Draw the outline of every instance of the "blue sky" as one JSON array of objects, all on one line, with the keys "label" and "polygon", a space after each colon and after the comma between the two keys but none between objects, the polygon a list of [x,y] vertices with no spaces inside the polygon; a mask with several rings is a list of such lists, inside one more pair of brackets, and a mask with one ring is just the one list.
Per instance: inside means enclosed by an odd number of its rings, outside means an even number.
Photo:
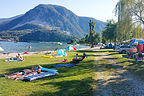
[{"label": "blue sky", "polygon": [[65,7],[75,13],[76,15],[81,16],[93,17],[94,18],[102,21],[106,21],[108,19],[116,19],[116,17],[114,15],[114,10],[115,6],[118,1],[119,0],[1,0],[0,3],[0,18],[5,18],[14,16],[26,13],[28,11],[36,6],[40,4],[51,4],[60,5]]}]

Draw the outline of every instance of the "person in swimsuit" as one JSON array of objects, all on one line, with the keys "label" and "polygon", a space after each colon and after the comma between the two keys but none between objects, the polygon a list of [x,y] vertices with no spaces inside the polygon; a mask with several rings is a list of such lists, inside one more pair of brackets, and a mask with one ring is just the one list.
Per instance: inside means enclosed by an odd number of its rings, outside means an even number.
[{"label": "person in swimsuit", "polygon": [[17,60],[23,60],[23,58],[20,54],[19,52],[18,55],[16,55]]},{"label": "person in swimsuit", "polygon": [[39,64],[38,68],[35,69],[33,65],[32,70],[32,72],[37,72],[39,75],[41,72],[41,68],[42,68]]},{"label": "person in swimsuit", "polygon": [[14,79],[18,76],[26,75],[27,74],[31,72],[33,72],[29,69],[24,69],[24,70],[14,73],[10,75],[5,75],[5,77],[12,79]]},{"label": "person in swimsuit", "polygon": [[41,66],[39,65],[37,69],[33,69],[35,68],[33,66],[31,70],[29,69],[25,69],[21,71],[14,73],[10,75],[5,75],[5,77],[12,79],[18,80],[19,79],[23,79],[23,77],[31,76],[34,75],[42,73],[41,72]]}]

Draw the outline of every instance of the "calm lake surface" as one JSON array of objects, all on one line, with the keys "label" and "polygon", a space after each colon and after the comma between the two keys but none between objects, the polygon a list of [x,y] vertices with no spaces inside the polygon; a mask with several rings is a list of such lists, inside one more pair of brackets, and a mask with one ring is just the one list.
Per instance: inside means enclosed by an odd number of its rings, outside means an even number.
[{"label": "calm lake surface", "polygon": [[[51,51],[62,48],[67,48],[65,47],[70,46],[68,44],[64,43],[61,45],[55,44],[55,42],[39,42],[35,43],[21,42],[12,42],[0,41],[0,47],[1,47],[5,50],[0,52],[1,53],[5,53],[10,52],[8,53],[23,52],[28,51],[32,52],[39,51]],[[72,45],[78,49],[85,48],[89,48],[89,46],[81,45]],[[29,47],[30,45],[30,49]]]}]

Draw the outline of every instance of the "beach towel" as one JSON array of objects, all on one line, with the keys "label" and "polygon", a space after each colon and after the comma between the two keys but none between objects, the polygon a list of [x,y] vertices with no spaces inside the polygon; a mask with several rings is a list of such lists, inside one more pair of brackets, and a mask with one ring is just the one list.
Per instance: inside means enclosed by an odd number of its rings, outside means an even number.
[{"label": "beach towel", "polygon": [[41,69],[42,71],[53,72],[57,72],[59,70],[54,69],[50,69],[42,67]]},{"label": "beach towel", "polygon": [[77,65],[74,64],[57,64],[53,65],[53,67],[73,67]]},{"label": "beach towel", "polygon": [[5,60],[5,62],[9,62],[16,61],[23,61],[25,60],[20,60],[13,58],[11,59]]},{"label": "beach towel", "polygon": [[[50,69],[42,67],[41,66],[41,71],[53,72],[57,72],[59,70],[55,69]],[[38,67],[33,68],[36,69],[38,69]]]},{"label": "beach towel", "polygon": [[42,57],[50,58],[54,58],[56,57],[44,55]]},{"label": "beach towel", "polygon": [[22,54],[28,54],[28,51],[26,51]]},{"label": "beach towel", "polygon": [[49,72],[44,72],[40,74],[29,76],[23,78],[24,81],[30,81],[42,78],[54,75],[57,75],[59,73],[54,71],[52,72],[53,71]]}]

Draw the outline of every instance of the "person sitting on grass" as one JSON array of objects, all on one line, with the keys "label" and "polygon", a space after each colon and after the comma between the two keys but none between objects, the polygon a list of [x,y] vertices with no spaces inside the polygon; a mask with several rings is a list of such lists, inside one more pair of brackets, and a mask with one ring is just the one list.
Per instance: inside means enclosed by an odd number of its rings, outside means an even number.
[{"label": "person sitting on grass", "polygon": [[33,69],[35,68],[33,66],[31,70],[29,69],[25,69],[19,72],[14,73],[10,75],[5,75],[5,77],[12,79],[18,80],[19,79],[23,79],[25,77],[34,75],[42,73],[41,72],[41,66],[39,65],[37,69]]},{"label": "person sitting on grass", "polygon": [[22,56],[21,56],[19,52],[18,55],[16,55],[17,60],[24,60]]},{"label": "person sitting on grass", "polygon": [[83,60],[86,56],[86,54],[84,52],[82,56],[83,57],[77,58],[78,54],[76,54],[76,58],[74,58],[73,57],[72,62],[78,62]]},{"label": "person sitting on grass", "polygon": [[76,58],[78,58],[78,54],[76,54]]}]

